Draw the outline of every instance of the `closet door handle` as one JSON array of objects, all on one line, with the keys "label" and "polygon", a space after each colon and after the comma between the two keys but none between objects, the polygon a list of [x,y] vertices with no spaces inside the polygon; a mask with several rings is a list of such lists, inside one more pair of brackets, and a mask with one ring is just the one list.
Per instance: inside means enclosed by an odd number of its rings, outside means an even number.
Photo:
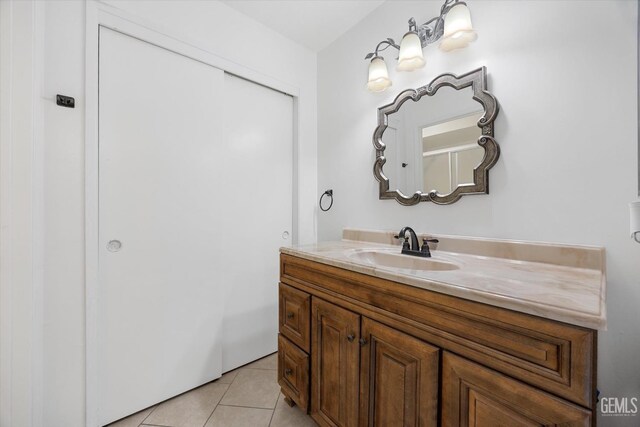
[{"label": "closet door handle", "polygon": [[350,333],[347,337],[347,339],[349,342],[353,342],[355,338],[355,335],[351,334]]},{"label": "closet door handle", "polygon": [[292,312],[287,312],[286,316],[288,320],[289,319],[292,319],[294,317],[294,313]]},{"label": "closet door handle", "polygon": [[111,252],[117,252],[121,250],[122,246],[122,242],[118,240],[110,240],[107,245],[107,249]]},{"label": "closet door handle", "polygon": [[288,369],[285,369],[285,375],[288,376],[292,374],[292,370],[290,368],[286,368]]}]

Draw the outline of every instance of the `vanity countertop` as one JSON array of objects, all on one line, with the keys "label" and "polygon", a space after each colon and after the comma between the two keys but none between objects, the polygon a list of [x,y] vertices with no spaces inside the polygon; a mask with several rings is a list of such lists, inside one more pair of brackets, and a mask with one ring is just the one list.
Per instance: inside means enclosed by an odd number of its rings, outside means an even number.
[{"label": "vanity countertop", "polygon": [[576,246],[542,243],[436,235],[419,235],[438,238],[440,242],[433,246],[431,260],[454,263],[460,269],[444,271],[411,270],[370,264],[353,257],[353,253],[371,250],[400,253],[400,246],[393,237],[392,232],[345,229],[342,241],[326,242],[315,244],[281,248],[282,253],[357,272],[453,296],[534,315],[592,329],[606,330],[605,292],[606,284],[604,247]]}]

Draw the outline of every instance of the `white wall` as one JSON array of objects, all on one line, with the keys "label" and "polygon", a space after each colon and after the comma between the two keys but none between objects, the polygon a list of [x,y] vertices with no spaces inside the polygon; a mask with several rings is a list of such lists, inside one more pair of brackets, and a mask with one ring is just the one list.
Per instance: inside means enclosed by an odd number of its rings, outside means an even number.
[{"label": "white wall", "polygon": [[[44,211],[45,277],[44,294],[44,426],[83,427],[85,418],[84,277],[84,87],[85,47],[85,4],[81,1],[47,1],[46,5],[43,102],[45,106]],[[298,202],[299,214],[299,241],[305,242],[315,241],[316,164],[316,55],[304,48],[219,2],[179,1],[148,1],[126,2],[109,1],[111,5],[163,28],[169,33],[178,37],[184,36],[208,51],[257,72],[298,88],[300,96],[299,113],[300,128],[298,153],[300,169],[298,184],[301,196]],[[54,100],[56,92],[76,97],[76,106],[74,110],[57,107]]]},{"label": "white wall", "polygon": [[[425,232],[598,245],[606,247],[608,258],[608,331],[599,334],[598,386],[604,396],[640,396],[640,328],[637,313],[640,302],[640,246],[629,238],[628,202],[637,199],[637,114],[636,47],[637,3],[632,1],[486,1],[468,2],[479,39],[466,50],[443,53],[434,46],[425,48],[427,66],[410,74],[391,71],[394,86],[382,94],[370,94],[365,89],[367,66],[364,56],[386,37],[400,38],[407,30],[406,21],[413,15],[420,23],[437,14],[442,1],[387,2],[318,55],[318,191],[333,187],[335,203],[331,211],[319,215],[319,240],[339,239],[343,227],[398,230],[406,224]],[[502,106],[494,131],[503,153],[491,173],[491,194],[465,197],[449,207],[425,203],[405,208],[393,200],[378,200],[378,184],[371,173],[375,155],[370,138],[376,125],[376,109],[392,100],[399,91],[424,85],[443,72],[462,73],[486,64],[490,88]],[[608,418],[603,425],[637,425],[638,419]],[[397,52],[386,52],[384,56],[393,59]]]},{"label": "white wall", "polygon": [[36,237],[41,231],[41,192],[33,183],[41,178],[42,142],[40,135],[41,112],[38,106],[37,91],[39,84],[37,69],[40,62],[33,54],[38,44],[38,22],[41,17],[32,3],[4,1],[0,3],[0,427],[30,425],[39,421],[38,410],[42,402],[38,384],[42,382],[41,360],[42,350],[42,339],[39,326],[42,322],[40,305],[42,301],[41,238]]}]

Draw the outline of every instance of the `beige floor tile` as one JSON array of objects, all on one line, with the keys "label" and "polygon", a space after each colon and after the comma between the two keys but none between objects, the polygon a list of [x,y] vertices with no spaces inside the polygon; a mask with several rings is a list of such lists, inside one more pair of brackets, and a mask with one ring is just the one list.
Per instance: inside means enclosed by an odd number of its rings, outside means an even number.
[{"label": "beige floor tile", "polygon": [[156,407],[151,407],[132,415],[128,417],[108,425],[107,427],[138,427],[148,416]]},{"label": "beige floor tile", "polygon": [[144,422],[147,424],[177,427],[202,427],[205,423],[228,388],[228,384],[213,382],[205,385],[176,397],[159,405]]},{"label": "beige floor tile", "polygon": [[257,369],[277,370],[277,362],[278,364],[277,356],[277,352],[260,359],[245,366],[242,368]]},{"label": "beige floor tile", "polygon": [[272,416],[273,411],[269,409],[263,409],[239,407],[218,405],[207,423],[204,427],[268,427]]},{"label": "beige floor tile", "polygon": [[235,378],[238,372],[238,370],[234,370],[221,375],[223,376],[214,382],[225,384],[231,384]]},{"label": "beige floor tile", "polygon": [[312,419],[297,406],[291,407],[284,402],[284,396],[280,394],[270,426],[271,427],[315,427],[316,425]]},{"label": "beige floor tile", "polygon": [[257,408],[274,409],[280,390],[277,382],[277,372],[273,370],[251,369],[241,369],[220,403],[224,405],[241,406]]}]

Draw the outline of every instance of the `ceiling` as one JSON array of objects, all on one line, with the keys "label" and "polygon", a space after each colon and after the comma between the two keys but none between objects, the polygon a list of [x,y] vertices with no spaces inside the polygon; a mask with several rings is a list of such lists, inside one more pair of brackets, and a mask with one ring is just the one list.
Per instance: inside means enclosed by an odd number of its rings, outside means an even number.
[{"label": "ceiling", "polygon": [[223,0],[225,4],[261,23],[286,37],[299,43],[313,51],[317,52],[325,48],[384,2],[384,0]]}]

